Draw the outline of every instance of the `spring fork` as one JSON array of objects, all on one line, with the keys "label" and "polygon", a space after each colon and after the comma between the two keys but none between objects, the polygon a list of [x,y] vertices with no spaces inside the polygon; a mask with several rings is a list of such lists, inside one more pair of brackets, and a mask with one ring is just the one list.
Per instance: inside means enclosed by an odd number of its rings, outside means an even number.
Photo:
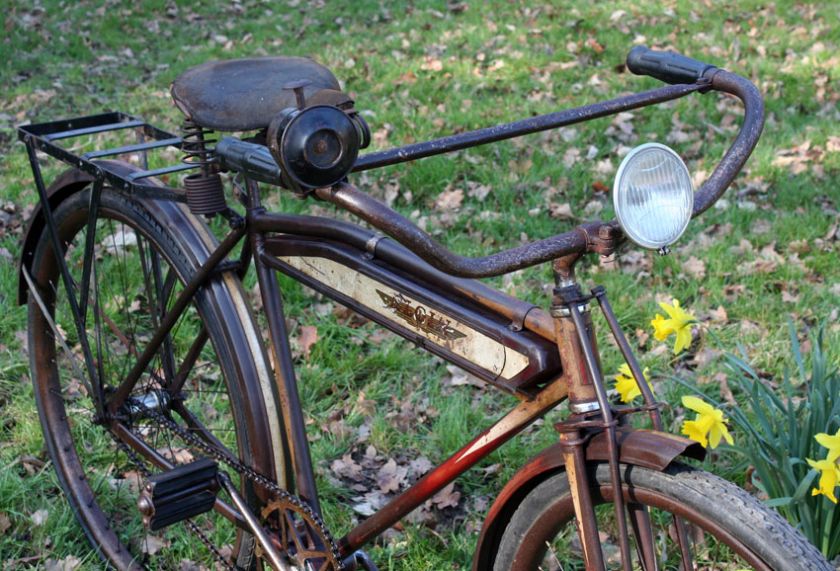
[{"label": "spring fork", "polygon": [[630,549],[627,526],[624,509],[624,501],[621,483],[618,453],[618,446],[616,438],[616,422],[612,414],[604,387],[600,368],[592,347],[583,318],[576,302],[568,305],[569,310],[583,351],[588,371],[592,378],[603,422],[606,428],[608,453],[614,504],[618,528],[619,542],[623,571],[632,571]]},{"label": "spring fork", "polygon": [[[597,286],[590,291],[599,305],[622,355],[630,368],[645,401],[650,410],[650,416],[654,429],[659,431],[663,430],[660,412],[655,406],[655,400],[643,374],[642,370],[635,357],[606,296],[606,290],[601,286]],[[691,557],[687,532],[684,522],[678,516],[672,515],[681,554],[683,570],[691,570]],[[643,538],[640,556],[648,569],[656,569],[655,555],[643,552],[651,546],[648,538]],[[634,527],[638,533],[644,533],[644,529],[649,529],[649,517],[642,513],[632,512]]]}]

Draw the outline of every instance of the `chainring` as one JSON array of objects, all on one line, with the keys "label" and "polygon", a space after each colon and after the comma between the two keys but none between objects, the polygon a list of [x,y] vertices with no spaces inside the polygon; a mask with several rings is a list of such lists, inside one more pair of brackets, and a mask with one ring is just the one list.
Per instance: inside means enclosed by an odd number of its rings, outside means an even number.
[{"label": "chainring", "polygon": [[313,517],[311,510],[303,509],[298,505],[283,498],[278,498],[268,503],[261,512],[264,527],[273,534],[279,547],[285,547],[284,554],[295,564],[295,568],[304,571],[339,571],[344,567],[336,555],[336,550],[331,548],[333,541],[331,537],[323,533],[323,525]]}]

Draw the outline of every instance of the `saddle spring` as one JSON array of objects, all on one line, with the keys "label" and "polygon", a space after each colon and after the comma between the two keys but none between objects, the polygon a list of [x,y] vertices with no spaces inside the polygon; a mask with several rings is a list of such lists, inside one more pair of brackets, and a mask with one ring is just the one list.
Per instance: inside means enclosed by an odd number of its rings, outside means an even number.
[{"label": "saddle spring", "polygon": [[182,144],[181,149],[184,154],[182,161],[186,164],[199,166],[201,171],[186,176],[184,181],[187,197],[187,203],[192,213],[199,215],[212,216],[227,210],[222,181],[214,160],[213,148],[207,146],[216,143],[216,139],[207,137],[213,132],[205,129],[190,119],[186,119],[182,125]]}]

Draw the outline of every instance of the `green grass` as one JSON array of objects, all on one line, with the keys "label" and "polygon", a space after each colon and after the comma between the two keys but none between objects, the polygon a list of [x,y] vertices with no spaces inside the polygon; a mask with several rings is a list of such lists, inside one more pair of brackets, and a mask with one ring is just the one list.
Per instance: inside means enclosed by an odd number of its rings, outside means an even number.
[{"label": "green grass", "polygon": [[[658,82],[617,71],[634,42],[671,47],[751,77],[766,95],[766,131],[747,167],[726,195],[727,204],[695,220],[670,257],[626,249],[616,270],[592,260],[579,272],[585,284],[603,283],[643,362],[657,374],[656,389],[675,406],[682,391],[664,378],[674,373],[719,397],[715,374],[724,369],[718,359],[696,366],[689,357],[672,358],[652,337],[640,346],[636,330],[649,331],[658,296],[675,295],[703,321],[720,305],[726,309],[728,321],[706,323],[718,340],[702,333],[691,351],[731,349],[742,342],[755,369],[776,378],[792,363],[785,323],[792,318],[803,341],[815,323],[826,321],[828,347],[840,345],[838,239],[826,237],[838,222],[840,158],[836,140],[840,30],[837,11],[826,3],[715,2],[708,9],[689,2],[546,3],[468,2],[466,11],[452,11],[445,1],[344,2],[166,2],[120,3],[43,1],[34,5],[14,0],[4,12],[5,31],[0,43],[0,205],[9,204],[10,226],[0,226],[0,507],[12,525],[0,538],[0,563],[4,568],[45,567],[49,558],[80,557],[85,569],[99,566],[61,496],[50,464],[31,476],[19,461],[26,454],[46,460],[28,380],[25,308],[17,305],[17,260],[24,213],[37,199],[23,148],[12,126],[119,108],[176,131],[181,118],[168,97],[168,84],[188,67],[213,59],[265,55],[307,55],[330,67],[366,114],[379,149],[655,87]],[[612,216],[611,200],[591,189],[594,181],[610,186],[622,147],[688,134],[672,146],[685,157],[691,172],[711,171],[741,121],[739,107],[711,94],[634,112],[632,135],[621,141],[607,117],[559,134],[554,131],[352,177],[363,189],[382,199],[388,184],[400,187],[394,208],[424,222],[428,230],[459,254],[477,255],[519,245],[524,232],[531,241],[569,230],[575,223],[549,217],[549,203],[569,203],[580,218],[589,203],[603,204],[602,217]],[[362,342],[375,327],[346,328],[334,314],[315,311],[321,299],[283,279],[293,334],[303,325],[316,325],[320,339],[299,371],[319,482],[323,484],[327,519],[340,535],[357,517],[349,507],[350,495],[332,482],[330,464],[349,450],[361,454],[370,443],[383,458],[424,456],[437,463],[500,415],[512,401],[493,392],[445,385],[446,367],[393,339],[374,346]],[[386,569],[468,568],[485,505],[523,462],[557,437],[547,421],[490,456],[481,466],[501,465],[493,476],[474,470],[459,480],[460,507],[435,513],[437,528],[407,522],[371,551]],[[545,308],[551,275],[542,266],[491,283]],[[486,184],[493,189],[483,201],[467,195],[460,209],[447,217],[434,208],[435,199],[446,187],[467,189]],[[331,209],[294,200],[272,189],[268,202],[279,209],[332,213]],[[781,152],[810,141],[801,173],[778,163]],[[709,466],[732,479],[744,480],[738,464],[718,455]],[[403,406],[420,419],[414,432],[399,429],[397,417]],[[602,336],[604,369],[614,371],[622,360]],[[706,263],[702,280],[683,268],[691,255]],[[781,259],[760,269],[761,250],[771,245]],[[333,435],[323,428],[338,418],[351,428],[345,435]],[[32,525],[31,515],[44,508],[51,514],[43,526]],[[581,158],[568,169],[562,159],[573,148]],[[732,227],[728,232],[703,234],[711,226]],[[359,405],[361,391],[374,407]],[[753,249],[736,249],[746,239]],[[629,262],[640,258],[643,272]]]}]

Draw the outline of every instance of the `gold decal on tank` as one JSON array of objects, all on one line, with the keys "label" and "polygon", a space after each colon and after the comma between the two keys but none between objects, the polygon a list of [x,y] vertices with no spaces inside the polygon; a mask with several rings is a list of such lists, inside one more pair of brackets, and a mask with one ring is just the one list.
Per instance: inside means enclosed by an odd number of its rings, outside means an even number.
[{"label": "gold decal on tank", "polygon": [[412,306],[411,301],[398,292],[392,295],[377,289],[377,293],[387,308],[392,310],[397,316],[423,331],[445,340],[456,340],[467,336],[450,325],[451,321],[438,316],[433,310],[427,310],[423,305]]}]

